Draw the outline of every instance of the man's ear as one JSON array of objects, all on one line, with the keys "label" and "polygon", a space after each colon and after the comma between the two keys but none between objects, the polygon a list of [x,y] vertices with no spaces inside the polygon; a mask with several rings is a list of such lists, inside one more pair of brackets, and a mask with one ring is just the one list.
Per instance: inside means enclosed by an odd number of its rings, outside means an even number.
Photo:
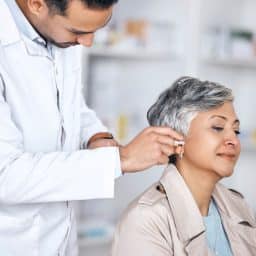
[{"label": "man's ear", "polygon": [[49,9],[45,1],[43,0],[27,0],[27,7],[29,11],[32,15],[37,16],[38,18],[48,14],[49,13]]}]

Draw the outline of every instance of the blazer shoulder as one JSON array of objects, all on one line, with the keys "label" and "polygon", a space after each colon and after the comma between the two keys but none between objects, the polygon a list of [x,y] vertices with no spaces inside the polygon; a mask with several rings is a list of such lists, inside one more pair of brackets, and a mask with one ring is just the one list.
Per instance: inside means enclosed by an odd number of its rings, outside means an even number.
[{"label": "blazer shoulder", "polygon": [[147,222],[148,218],[155,220],[155,221],[158,220],[159,216],[164,216],[169,215],[170,209],[169,211],[169,206],[166,193],[160,185],[160,183],[156,183],[151,186],[143,193],[138,197],[130,203],[122,215],[121,221],[122,225],[128,221],[134,222],[134,220],[143,218],[143,222]]},{"label": "blazer shoulder", "polygon": [[139,198],[138,203],[139,204],[149,205],[153,205],[162,200],[165,199],[167,200],[167,196],[164,187],[160,184],[162,183],[155,183]]},{"label": "blazer shoulder", "polygon": [[[120,222],[120,226],[124,226],[124,224],[131,223],[134,225],[140,220],[140,227],[144,225],[150,221],[150,223],[160,223],[164,220],[166,220],[169,218],[164,218],[164,216],[169,216],[170,212],[167,197],[163,190],[159,187],[159,183],[155,183],[150,187],[136,199],[132,202],[131,202],[122,215]],[[164,226],[168,225],[166,222]]]},{"label": "blazer shoulder", "polygon": [[232,188],[228,188],[228,189],[233,195],[242,199],[244,199],[244,198],[243,194],[236,190]]},{"label": "blazer shoulder", "polygon": [[221,194],[225,195],[226,197],[240,200],[243,200],[244,198],[243,194],[237,190],[234,190],[236,189],[226,187],[224,184],[220,183],[219,182],[216,186]]}]

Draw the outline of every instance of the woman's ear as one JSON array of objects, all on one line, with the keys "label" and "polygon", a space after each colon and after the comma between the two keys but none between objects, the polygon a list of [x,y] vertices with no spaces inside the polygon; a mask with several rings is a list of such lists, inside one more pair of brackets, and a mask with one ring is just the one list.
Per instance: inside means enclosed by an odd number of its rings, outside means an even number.
[{"label": "woman's ear", "polygon": [[181,159],[182,159],[184,154],[184,145],[185,145],[184,141],[180,141],[182,142],[178,142],[175,149],[175,153],[180,156],[178,157]]},{"label": "woman's ear", "polygon": [[184,155],[184,148],[183,146],[179,154],[179,158],[182,159]]}]

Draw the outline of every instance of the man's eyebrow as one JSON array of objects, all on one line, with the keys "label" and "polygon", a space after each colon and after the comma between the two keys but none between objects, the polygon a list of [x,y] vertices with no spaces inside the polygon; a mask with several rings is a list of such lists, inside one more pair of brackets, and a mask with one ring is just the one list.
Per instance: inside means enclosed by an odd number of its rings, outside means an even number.
[{"label": "man's eyebrow", "polygon": [[[79,35],[92,34],[96,32],[97,31],[86,31],[78,30],[74,28],[69,28],[68,30],[73,33]],[[112,17],[112,14],[111,14],[107,21],[106,20],[105,24],[98,28],[97,30],[102,28],[106,26],[110,21]]]},{"label": "man's eyebrow", "polygon": [[[227,121],[227,117],[219,115],[214,115],[210,117],[210,119],[219,118],[223,119],[223,120]],[[233,123],[236,124],[240,124],[240,120],[239,119],[235,119]]]},{"label": "man's eyebrow", "polygon": [[83,31],[72,28],[67,30],[69,30],[69,31],[73,33],[78,35],[89,34],[94,33],[94,31]]}]

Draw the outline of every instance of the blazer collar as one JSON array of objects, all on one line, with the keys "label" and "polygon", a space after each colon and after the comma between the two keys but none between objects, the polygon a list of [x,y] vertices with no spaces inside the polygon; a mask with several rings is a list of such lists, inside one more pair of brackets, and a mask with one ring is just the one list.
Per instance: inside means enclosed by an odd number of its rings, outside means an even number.
[{"label": "blazer collar", "polygon": [[[207,249],[207,245],[205,233],[205,228],[201,214],[197,205],[191,193],[184,180],[174,165],[169,165],[165,170],[160,180],[160,182],[163,186],[165,190],[170,208],[173,216],[179,238],[183,243],[187,252],[191,255],[211,255],[210,251]],[[253,227],[256,227],[256,223],[255,218],[251,210],[249,210],[242,196],[235,193],[226,188],[221,184],[217,182],[213,193],[213,197],[218,207],[222,220],[232,220],[232,223],[246,223]],[[197,246],[199,242],[200,246]]]},{"label": "blazer collar", "polygon": [[253,213],[248,207],[248,206],[243,198],[243,196],[237,192],[233,192],[228,189],[224,186],[222,184],[218,183],[215,187],[213,194],[213,198],[214,198],[220,212],[220,213],[223,217],[226,216],[231,219],[237,224],[246,222],[248,224],[252,227],[256,227],[256,221],[254,217]]},{"label": "blazer collar", "polygon": [[169,165],[165,170],[162,177],[161,176],[160,182],[164,187],[171,210],[173,215],[179,238],[183,243],[187,243],[205,231],[205,228],[201,214],[197,205],[190,191],[182,177],[174,165]]}]

